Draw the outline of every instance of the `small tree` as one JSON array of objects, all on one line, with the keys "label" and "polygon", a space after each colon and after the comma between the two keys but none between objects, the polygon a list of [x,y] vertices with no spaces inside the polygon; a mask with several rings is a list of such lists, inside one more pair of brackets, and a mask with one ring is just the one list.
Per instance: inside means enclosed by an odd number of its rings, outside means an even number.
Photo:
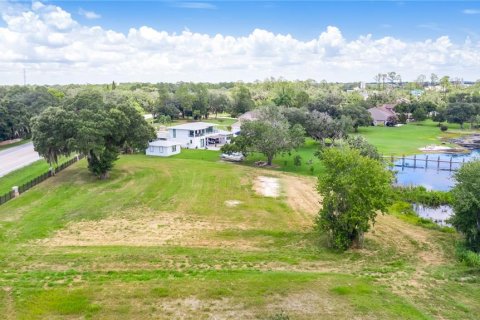
[{"label": "small tree", "polygon": [[413,118],[417,121],[422,121],[426,120],[427,117],[427,113],[425,109],[421,105],[414,110],[412,114]]},{"label": "small tree", "polygon": [[333,247],[342,250],[346,250],[354,244],[361,247],[363,241],[363,236],[374,222],[378,212],[386,210],[391,198],[391,191],[392,173],[387,170],[382,163],[368,157],[361,156],[358,150],[346,148],[330,148],[324,150],[321,154],[325,170],[319,178],[318,191],[323,197],[323,206],[316,220],[317,226],[319,230],[328,232]]},{"label": "small tree", "polygon": [[311,114],[307,117],[306,124],[306,129],[308,134],[314,139],[321,142],[323,144],[325,144],[325,139],[329,138],[332,135],[333,119],[326,113],[315,110],[310,113]]},{"label": "small tree", "polygon": [[352,120],[352,125],[354,129],[355,132],[358,132],[358,128],[361,126],[370,126],[373,121],[369,112],[364,108],[359,105],[348,105],[343,108],[342,114],[351,118]]},{"label": "small tree", "polygon": [[249,89],[243,85],[241,85],[234,89],[233,96],[233,102],[230,107],[231,107],[231,115],[235,117],[244,113],[251,110],[255,105],[253,100]]},{"label": "small tree", "polygon": [[476,252],[480,252],[480,161],[475,161],[464,164],[455,175],[456,184],[452,191],[454,201],[453,202],[454,215],[450,220],[454,227],[465,236],[466,243],[468,248]]},{"label": "small tree", "polygon": [[456,123],[460,125],[463,130],[463,124],[471,119],[475,114],[475,108],[469,103],[452,103],[447,106],[446,112],[446,119],[451,123]]},{"label": "small tree", "polygon": [[[241,147],[244,151],[257,152],[264,154],[267,158],[267,164],[271,165],[274,157],[278,154],[283,152],[287,152],[303,144],[305,132],[302,126],[298,125],[291,126],[278,108],[274,106],[270,106],[262,109],[259,113],[259,120],[249,121],[242,124],[240,136],[234,140],[242,143]],[[230,148],[236,148],[233,146]]]}]

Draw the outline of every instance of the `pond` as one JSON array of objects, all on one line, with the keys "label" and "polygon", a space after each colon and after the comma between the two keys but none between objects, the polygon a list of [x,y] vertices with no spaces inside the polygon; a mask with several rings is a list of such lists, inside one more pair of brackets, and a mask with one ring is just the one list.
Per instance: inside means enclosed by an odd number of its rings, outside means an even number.
[{"label": "pond", "polygon": [[[470,153],[466,154],[424,154],[416,155],[416,161],[413,160],[413,156],[407,156],[404,162],[400,159],[395,162],[395,167],[393,168],[396,172],[396,184],[403,186],[423,186],[429,190],[449,191],[454,186],[455,182],[453,178],[454,171],[450,171],[450,161],[452,161],[452,169],[458,169],[462,164],[460,163],[471,161],[476,159],[480,160],[480,150],[474,150]],[[426,165],[426,159],[428,155],[428,165]],[[441,162],[437,163],[438,159]]]},{"label": "pond", "polygon": [[413,209],[420,217],[432,220],[434,222],[442,226],[451,226],[446,220],[452,216],[453,212],[452,208],[447,205],[443,205],[434,208],[426,206],[419,204],[413,204]]}]

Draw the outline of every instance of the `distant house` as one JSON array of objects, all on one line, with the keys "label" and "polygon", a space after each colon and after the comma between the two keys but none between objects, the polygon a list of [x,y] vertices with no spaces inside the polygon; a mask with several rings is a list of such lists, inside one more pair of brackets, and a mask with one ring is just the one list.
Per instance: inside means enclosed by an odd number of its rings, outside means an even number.
[{"label": "distant house", "polygon": [[257,120],[259,115],[259,110],[252,110],[243,114],[238,117],[238,121],[233,124],[232,124],[231,128],[233,133],[239,133],[240,131],[241,125],[246,121],[248,121]]},{"label": "distant house", "polygon": [[157,156],[167,157],[172,155],[179,154],[181,151],[181,147],[180,143],[175,141],[161,140],[157,140],[149,143],[149,145],[146,151],[146,155]]},{"label": "distant house", "polygon": [[396,117],[397,116],[394,110],[395,105],[391,104],[385,104],[381,106],[368,109],[368,111],[370,114],[373,120],[373,125],[388,125],[392,117]]}]

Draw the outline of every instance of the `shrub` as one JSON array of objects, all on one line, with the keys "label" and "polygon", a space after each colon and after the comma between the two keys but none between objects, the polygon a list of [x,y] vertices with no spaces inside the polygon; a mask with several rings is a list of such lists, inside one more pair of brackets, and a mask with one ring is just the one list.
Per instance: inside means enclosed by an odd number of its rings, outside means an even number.
[{"label": "shrub", "polygon": [[429,190],[422,186],[408,187],[402,187],[398,186],[393,188],[397,199],[407,202],[420,204],[432,207],[437,207],[441,205],[448,205],[452,204],[452,194],[449,192]]},{"label": "shrub", "polygon": [[294,158],[294,165],[297,166],[301,166],[302,159],[300,155],[296,155]]},{"label": "shrub", "polygon": [[479,267],[480,269],[480,254],[474,252],[466,249],[466,248],[462,246],[458,246],[457,249],[457,257],[459,261],[470,267]]},{"label": "shrub", "polygon": [[444,132],[448,130],[448,126],[446,125],[441,125],[440,128],[441,131]]}]

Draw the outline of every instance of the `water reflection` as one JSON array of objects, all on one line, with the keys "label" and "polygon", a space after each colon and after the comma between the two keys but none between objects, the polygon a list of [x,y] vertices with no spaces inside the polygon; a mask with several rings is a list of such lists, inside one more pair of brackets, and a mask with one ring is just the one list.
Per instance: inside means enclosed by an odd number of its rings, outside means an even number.
[{"label": "water reflection", "polygon": [[434,208],[425,206],[420,204],[413,204],[413,209],[420,217],[424,218],[429,219],[440,225],[445,226],[451,226],[447,222],[448,218],[449,218],[453,215],[453,211],[451,207],[447,205],[443,205]]},{"label": "water reflection", "polygon": [[450,171],[450,167],[455,170],[459,168],[464,162],[475,160],[480,160],[480,150],[475,150],[468,154],[426,154],[416,155],[416,160],[413,160],[413,156],[409,156],[404,161],[401,159],[397,160],[393,169],[397,171],[396,177],[398,185],[407,186],[413,185],[416,186],[423,186],[429,190],[433,190],[448,191],[453,187],[455,182],[452,177],[454,172]]}]

